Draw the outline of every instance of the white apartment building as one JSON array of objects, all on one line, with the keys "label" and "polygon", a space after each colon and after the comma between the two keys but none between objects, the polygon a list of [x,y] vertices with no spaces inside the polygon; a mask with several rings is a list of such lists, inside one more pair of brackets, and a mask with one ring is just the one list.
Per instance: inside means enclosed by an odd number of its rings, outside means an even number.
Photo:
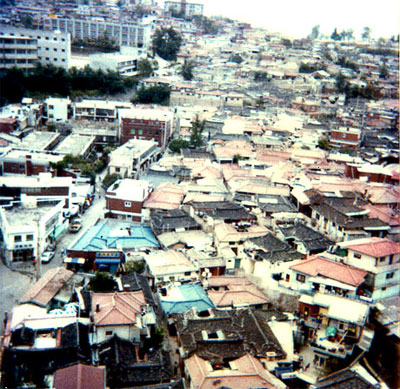
[{"label": "white apartment building", "polygon": [[203,15],[204,5],[199,3],[190,3],[178,1],[165,1],[164,4],[164,11],[168,11],[172,9],[174,9],[174,11],[179,12],[183,11],[185,17],[190,17],[194,15]]},{"label": "white apartment building", "polygon": [[54,32],[20,28],[9,26],[2,26],[0,33],[0,68],[9,68],[15,66],[26,68],[32,68],[38,61],[43,64],[51,64],[58,67],[68,68],[71,56],[70,41],[70,34],[57,31]]},{"label": "white apartment building", "polygon": [[149,39],[150,35],[146,33],[145,29],[152,28],[149,26],[144,26],[136,24],[122,24],[92,19],[56,18],[51,18],[49,17],[44,19],[44,30],[49,31],[54,31],[58,30],[67,33],[71,34],[72,39],[97,39],[106,36],[120,46],[124,45],[129,46],[137,46],[139,47],[148,46],[150,42]]}]

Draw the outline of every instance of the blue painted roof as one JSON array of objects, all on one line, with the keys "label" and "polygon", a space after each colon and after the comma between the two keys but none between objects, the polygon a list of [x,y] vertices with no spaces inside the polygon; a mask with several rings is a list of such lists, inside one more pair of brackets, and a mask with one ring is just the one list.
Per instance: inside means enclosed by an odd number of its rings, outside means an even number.
[{"label": "blue painted roof", "polygon": [[183,313],[195,307],[198,312],[207,310],[211,308],[214,309],[215,307],[203,288],[199,283],[188,283],[176,287],[182,295],[182,299],[177,301],[165,300],[160,295],[161,304],[165,314],[169,315],[175,313]]},{"label": "blue painted roof", "polygon": [[[118,248],[125,249],[145,247],[160,247],[150,227],[148,226],[137,225],[124,223],[111,225],[106,221],[97,224],[86,231],[69,249],[73,250],[92,251],[101,250],[109,248]],[[128,236],[127,234],[128,228],[130,232]]]}]

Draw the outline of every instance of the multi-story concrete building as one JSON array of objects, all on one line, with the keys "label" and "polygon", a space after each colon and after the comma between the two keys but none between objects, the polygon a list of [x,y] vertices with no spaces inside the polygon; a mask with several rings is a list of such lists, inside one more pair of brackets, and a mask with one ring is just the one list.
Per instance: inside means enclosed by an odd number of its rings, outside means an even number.
[{"label": "multi-story concrete building", "polygon": [[153,162],[160,156],[160,149],[154,140],[146,140],[132,139],[115,150],[110,154],[110,161],[108,165],[108,174],[118,174],[122,177],[138,178],[139,174],[145,171],[150,165]]},{"label": "multi-story concrete building", "polygon": [[45,100],[45,110],[47,119],[51,121],[58,122],[66,122],[70,118],[70,114],[71,100],[68,98],[58,98],[50,97]]},{"label": "multi-story concrete building", "polygon": [[27,37],[10,35],[0,31],[0,68],[11,68],[15,66],[27,69],[33,68],[38,60],[38,48],[36,39]]},{"label": "multi-story concrete building", "polygon": [[26,68],[30,68],[34,67],[35,63],[39,62],[43,64],[51,64],[58,67],[68,68],[71,56],[70,45],[70,34],[57,31],[44,31],[20,28],[8,26],[2,26],[0,33],[0,68],[9,68],[15,66]]},{"label": "multi-story concrete building", "polygon": [[359,146],[362,139],[361,129],[357,128],[339,127],[341,128],[333,129],[330,132],[330,137],[329,142],[333,147],[344,148],[351,148],[355,149]]},{"label": "multi-story concrete building", "polygon": [[137,57],[130,55],[124,55],[117,53],[97,53],[89,56],[89,64],[92,69],[105,71],[110,70],[119,72],[119,74],[126,76],[132,76],[137,74]]},{"label": "multi-story concrete building", "polygon": [[149,140],[154,139],[158,144],[158,146],[164,148],[168,144],[171,135],[174,129],[174,113],[169,109],[164,107],[152,108],[146,108],[136,107],[134,108],[120,111],[119,117],[120,123],[120,141],[122,145],[130,139],[142,139]]},{"label": "multi-story concrete building", "polygon": [[172,9],[177,12],[182,12],[183,16],[188,17],[190,17],[194,15],[203,15],[203,13],[204,5],[199,3],[189,3],[185,1],[165,1],[164,4],[164,9],[165,11],[169,11]]},{"label": "multi-story concrete building", "polygon": [[151,26],[143,26],[136,24],[123,24],[112,22],[101,21],[93,19],[57,18],[48,17],[44,19],[43,24],[44,31],[53,31],[57,30],[71,34],[72,39],[97,39],[105,36],[119,45],[134,46],[142,47],[148,45],[150,36],[145,30]]},{"label": "multi-story concrete building", "polygon": [[137,221],[142,222],[142,210],[144,201],[148,198],[151,188],[148,182],[130,179],[121,179],[123,180],[118,180],[107,189],[105,194],[106,202],[107,216],[113,218],[117,219]]},{"label": "multi-story concrete building", "polygon": [[0,228],[3,238],[3,243],[1,249],[2,255],[6,263],[19,262],[30,262],[35,258],[39,258],[41,253],[45,250],[48,244],[51,243],[52,237],[56,230],[62,223],[62,214],[64,202],[55,200],[49,201],[41,201],[37,202],[36,199],[26,197],[24,201],[20,202],[15,202],[13,205],[0,207]]},{"label": "multi-story concrete building", "polygon": [[2,175],[17,175],[30,176],[37,175],[42,172],[50,172],[52,164],[55,164],[63,159],[63,155],[56,155],[50,152],[36,152],[12,149],[2,155],[0,159],[0,166]]},{"label": "multi-story concrete building", "polygon": [[74,119],[79,120],[101,121],[114,122],[118,119],[118,110],[125,108],[131,108],[133,104],[125,102],[110,101],[98,100],[83,100],[83,101],[74,103],[72,107],[73,111],[72,115]]}]

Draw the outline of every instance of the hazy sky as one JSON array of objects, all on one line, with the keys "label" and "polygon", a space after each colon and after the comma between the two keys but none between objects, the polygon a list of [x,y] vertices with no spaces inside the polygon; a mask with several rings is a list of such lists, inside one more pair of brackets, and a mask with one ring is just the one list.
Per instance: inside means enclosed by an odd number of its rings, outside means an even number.
[{"label": "hazy sky", "polygon": [[399,33],[400,8],[400,0],[333,0],[329,1],[319,0],[210,0],[187,0],[187,2],[196,2],[204,4],[204,14],[208,16],[213,15],[223,15],[235,19],[249,22],[256,27],[263,27],[271,31],[277,31],[297,37],[304,37],[310,33],[313,26],[320,24],[321,33],[330,35],[335,27],[340,31],[344,29],[353,29],[355,37],[359,37],[364,27],[369,26],[374,37],[390,37]]}]

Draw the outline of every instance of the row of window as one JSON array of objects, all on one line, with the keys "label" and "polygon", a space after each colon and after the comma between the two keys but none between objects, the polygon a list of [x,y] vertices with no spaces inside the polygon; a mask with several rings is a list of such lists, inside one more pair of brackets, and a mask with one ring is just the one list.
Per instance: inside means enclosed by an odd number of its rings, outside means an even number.
[{"label": "row of window", "polygon": [[[50,38],[49,36],[43,37],[39,35],[38,35],[35,37],[39,40],[43,38],[46,40],[50,40]],[[58,38],[54,36],[52,40],[57,42],[58,40]],[[61,41],[64,42],[67,40],[65,38],[61,38]],[[15,34],[11,32],[9,35],[11,36],[15,36]],[[24,37],[26,36],[23,34],[18,34],[19,36]],[[31,39],[34,38],[32,35],[27,36]]]},{"label": "row of window", "polygon": [[[23,240],[23,235],[15,235],[14,238],[14,242],[17,243],[22,242]],[[34,237],[33,234],[28,234],[24,236],[25,238],[24,242],[25,241],[33,241]]]},{"label": "row of window", "polygon": [[[48,61],[53,60],[51,61],[58,62],[58,58],[49,59],[51,58],[49,57],[45,57],[45,60]],[[61,62],[66,62],[66,60],[65,59],[61,59],[60,63]],[[39,61],[40,60],[44,59],[42,57],[38,57]]]},{"label": "row of window", "polygon": [[[57,48],[53,48],[53,51],[56,52],[59,50]],[[48,51],[51,49],[48,47],[46,47],[45,50]],[[61,49],[61,52],[65,52],[65,49]]]}]

